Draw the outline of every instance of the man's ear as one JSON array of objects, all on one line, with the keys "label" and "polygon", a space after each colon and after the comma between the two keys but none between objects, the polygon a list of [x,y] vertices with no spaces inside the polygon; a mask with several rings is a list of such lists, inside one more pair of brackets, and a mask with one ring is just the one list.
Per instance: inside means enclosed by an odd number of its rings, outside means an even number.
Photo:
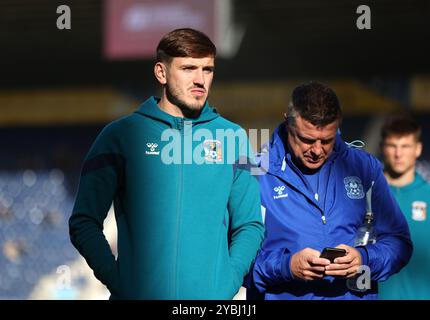
[{"label": "man's ear", "polygon": [[166,66],[165,64],[161,62],[157,62],[154,67],[154,74],[157,80],[163,85],[167,83]]}]

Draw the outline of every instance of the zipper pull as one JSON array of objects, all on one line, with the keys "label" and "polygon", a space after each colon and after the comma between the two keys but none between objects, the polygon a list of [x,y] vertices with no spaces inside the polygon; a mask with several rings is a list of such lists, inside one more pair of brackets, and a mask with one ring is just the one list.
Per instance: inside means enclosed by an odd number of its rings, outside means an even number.
[{"label": "zipper pull", "polygon": [[181,131],[183,128],[183,120],[184,119],[180,118],[178,120],[178,129]]},{"label": "zipper pull", "polygon": [[324,225],[326,224],[326,219],[325,215],[322,215],[321,218]]}]

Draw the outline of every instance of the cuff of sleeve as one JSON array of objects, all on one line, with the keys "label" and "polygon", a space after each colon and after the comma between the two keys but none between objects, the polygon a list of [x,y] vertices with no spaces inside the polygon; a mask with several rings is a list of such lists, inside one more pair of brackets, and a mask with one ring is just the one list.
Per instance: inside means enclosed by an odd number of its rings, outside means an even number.
[{"label": "cuff of sleeve", "polygon": [[294,279],[293,275],[291,273],[290,262],[292,255],[291,253],[284,253],[283,258],[282,256],[281,271],[282,276],[285,280],[286,281],[290,281]]},{"label": "cuff of sleeve", "polygon": [[356,247],[356,248],[359,252],[361,255],[362,261],[362,265],[368,265],[369,260],[368,253],[365,247],[364,246],[362,247]]}]

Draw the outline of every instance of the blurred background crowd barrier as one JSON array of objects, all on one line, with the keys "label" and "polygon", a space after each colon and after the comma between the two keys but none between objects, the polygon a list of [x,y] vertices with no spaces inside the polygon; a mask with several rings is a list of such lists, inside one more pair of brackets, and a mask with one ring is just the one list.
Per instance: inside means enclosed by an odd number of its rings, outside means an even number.
[{"label": "blurred background crowd barrier", "polygon": [[[150,95],[160,93],[152,72],[155,47],[160,37],[174,28],[187,26],[203,30],[215,41],[219,51],[210,102],[224,116],[248,129],[273,129],[281,120],[293,88],[304,81],[317,80],[330,85],[339,96],[345,116],[341,129],[345,141],[360,139],[365,142],[367,151],[379,155],[379,129],[387,113],[409,110],[414,113],[423,127],[424,152],[420,162],[426,166],[430,160],[430,5],[429,0],[383,0],[370,2],[372,25],[371,30],[358,30],[356,25],[358,1],[346,0],[319,1],[301,0],[153,0],[76,0],[72,1],[24,0],[2,0],[0,6],[0,299],[107,299],[109,295],[105,287],[96,281],[91,271],[70,243],[67,224],[72,208],[83,158],[100,129],[110,121],[133,111]],[[57,8],[60,4],[69,6],[71,15],[71,29],[57,29]],[[111,211],[105,224],[105,231],[114,253],[116,249],[115,219]],[[243,290],[236,298],[243,298]]]}]

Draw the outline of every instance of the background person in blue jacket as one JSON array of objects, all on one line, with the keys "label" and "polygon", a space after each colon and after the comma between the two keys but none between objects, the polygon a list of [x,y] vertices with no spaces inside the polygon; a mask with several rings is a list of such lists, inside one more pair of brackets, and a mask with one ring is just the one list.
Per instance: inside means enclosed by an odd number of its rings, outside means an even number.
[{"label": "background person in blue jacket", "polygon": [[[378,160],[366,152],[351,147],[342,140],[338,131],[342,118],[340,104],[334,91],[320,83],[312,82],[295,88],[283,123],[279,125],[261,158],[261,166],[268,174],[260,176],[260,190],[265,218],[266,233],[262,248],[257,257],[252,274],[253,282],[247,296],[252,299],[259,295],[268,300],[287,299],[377,299],[377,281],[385,280],[406,265],[412,253],[412,245],[406,221],[391,193]],[[358,227],[363,224],[366,211],[366,193],[373,183],[372,204],[377,239],[376,243],[354,248],[354,240]],[[366,265],[370,268],[371,288],[363,292],[349,290],[346,284],[347,279],[355,276],[360,265]],[[347,252],[346,256],[335,259],[333,263],[319,256],[324,247],[344,248]]]},{"label": "background person in blue jacket", "polygon": [[[250,146],[245,133],[239,126],[221,117],[207,102],[214,72],[215,46],[206,35],[196,30],[186,28],[172,31],[162,38],[157,48],[157,61],[154,68],[155,77],[163,88],[161,97],[150,97],[135,112],[107,125],[96,139],[84,162],[73,212],[69,222],[71,240],[93,270],[96,277],[110,290],[112,299],[232,299],[239,289],[261,244],[263,233],[258,182],[251,174]],[[118,231],[118,258],[114,257],[103,233],[103,222],[113,201]],[[233,141],[230,136],[217,136],[224,131],[235,133]]]},{"label": "background person in blue jacket", "polygon": [[408,223],[414,245],[414,252],[408,265],[398,273],[385,282],[381,283],[379,288],[381,299],[430,300],[430,219],[427,213],[430,206],[430,183],[426,181],[424,172],[418,172],[417,160],[421,154],[423,146],[421,140],[421,128],[412,116],[404,115],[397,115],[388,119],[381,130],[382,146],[385,167],[384,172],[391,189]]}]

